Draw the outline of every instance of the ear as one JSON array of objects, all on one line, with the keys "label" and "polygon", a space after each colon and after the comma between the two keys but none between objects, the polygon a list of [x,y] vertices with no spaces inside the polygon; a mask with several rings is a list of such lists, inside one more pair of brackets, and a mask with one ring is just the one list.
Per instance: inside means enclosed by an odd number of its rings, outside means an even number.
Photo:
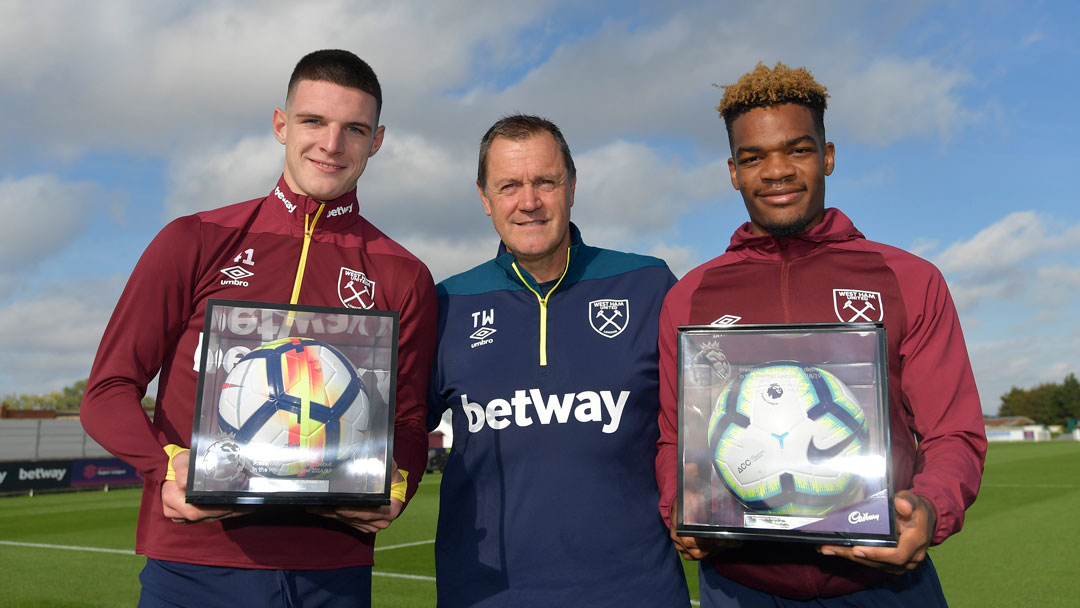
[{"label": "ear", "polygon": [[740,188],[738,180],[738,171],[737,166],[733,158],[729,158],[727,162],[729,170],[731,183],[734,189],[738,191]]},{"label": "ear", "polygon": [[279,108],[276,108],[273,113],[272,120],[272,124],[275,137],[281,144],[286,144],[287,117],[286,112]]},{"label": "ear", "polygon": [[385,131],[385,126],[381,125],[376,128],[372,141],[371,147],[368,156],[373,157],[378,152],[382,145]]},{"label": "ear", "polygon": [[829,176],[833,172],[835,156],[835,147],[832,141],[825,144],[824,155],[824,175]]},{"label": "ear", "polygon": [[477,189],[480,195],[481,200],[486,215],[490,217],[492,214],[492,207],[491,203],[487,197],[485,193],[484,187],[477,181]]},{"label": "ear", "polygon": [[568,207],[572,207],[574,203],[574,197],[576,185],[576,174],[570,184],[568,193],[569,203]]}]

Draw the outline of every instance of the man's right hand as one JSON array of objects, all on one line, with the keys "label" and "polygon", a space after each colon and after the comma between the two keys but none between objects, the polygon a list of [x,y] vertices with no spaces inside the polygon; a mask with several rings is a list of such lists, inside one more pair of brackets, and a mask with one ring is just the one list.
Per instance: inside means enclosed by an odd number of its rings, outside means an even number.
[{"label": "man's right hand", "polygon": [[186,503],[186,490],[190,452],[185,451],[175,455],[172,460],[172,465],[176,475],[176,481],[166,481],[162,483],[161,496],[164,515],[179,524],[185,524],[203,521],[213,521],[243,515],[251,512],[251,509],[215,508],[206,508]]}]

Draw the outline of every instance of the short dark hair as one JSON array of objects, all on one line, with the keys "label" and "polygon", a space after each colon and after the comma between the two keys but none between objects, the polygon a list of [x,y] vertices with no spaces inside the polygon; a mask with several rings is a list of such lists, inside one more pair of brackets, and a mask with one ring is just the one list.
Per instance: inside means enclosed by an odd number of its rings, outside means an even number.
[{"label": "short dark hair", "polygon": [[328,49],[315,51],[303,57],[294,68],[287,89],[286,105],[291,97],[298,83],[305,80],[330,82],[341,86],[360,90],[372,95],[376,101],[376,121],[381,114],[382,100],[381,88],[376,74],[368,64],[353,53],[344,50]]},{"label": "short dark hair", "polygon": [[824,140],[824,113],[827,106],[828,95],[824,86],[817,82],[806,68],[792,69],[779,61],[771,70],[760,61],[753,70],[743,75],[735,84],[721,86],[725,90],[720,105],[716,107],[724,120],[729,139],[729,146],[733,146],[732,125],[737,118],[755,108],[776,106],[791,103],[805,106],[811,111],[818,134]]},{"label": "short dark hair", "polygon": [[548,119],[533,115],[515,114],[505,116],[490,127],[481,140],[479,155],[477,182],[478,186],[486,191],[486,161],[492,143],[496,137],[505,137],[512,140],[523,140],[545,131],[551,134],[555,140],[563,158],[570,183],[574,181],[576,174],[576,170],[569,147],[560,129]]}]

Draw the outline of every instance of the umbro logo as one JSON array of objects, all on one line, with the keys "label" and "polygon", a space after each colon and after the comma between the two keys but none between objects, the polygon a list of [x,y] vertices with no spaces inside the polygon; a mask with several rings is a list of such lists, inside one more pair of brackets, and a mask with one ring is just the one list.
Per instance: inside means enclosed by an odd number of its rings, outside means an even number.
[{"label": "umbro logo", "polygon": [[246,287],[250,285],[245,279],[254,275],[254,273],[238,265],[234,265],[220,270],[220,272],[230,278],[221,280],[221,285],[229,285]]},{"label": "umbro logo", "polygon": [[742,316],[730,315],[724,315],[719,318],[713,321],[710,325],[717,326],[726,326],[733,325],[742,319]]},{"label": "umbro logo", "polygon": [[483,327],[470,334],[469,338],[475,341],[471,344],[471,348],[493,343],[493,339],[490,337],[498,331],[494,328],[488,327]]},{"label": "umbro logo", "polygon": [[471,339],[478,340],[482,340],[492,335],[497,332],[497,329],[488,327],[482,327],[474,332],[469,336]]}]

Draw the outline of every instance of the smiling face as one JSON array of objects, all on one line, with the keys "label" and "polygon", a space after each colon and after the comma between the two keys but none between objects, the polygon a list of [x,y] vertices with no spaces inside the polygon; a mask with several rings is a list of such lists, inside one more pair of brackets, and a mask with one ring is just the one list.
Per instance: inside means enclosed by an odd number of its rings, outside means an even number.
[{"label": "smiling face", "polygon": [[788,236],[806,231],[823,221],[825,205],[825,177],[833,172],[835,150],[832,142],[825,142],[823,135],[817,130],[810,109],[798,104],[785,104],[777,106],[755,108],[736,118],[732,124],[732,157],[728,162],[733,187],[740,191],[749,214],[753,233],[759,235]]},{"label": "smiling face", "polygon": [[285,110],[275,109],[273,117],[274,134],[286,147],[284,175],[287,184],[294,192],[322,201],[332,200],[352,190],[366,166],[367,160],[377,152],[382,143],[384,128],[377,125],[377,104],[375,98],[367,92],[323,81],[304,80],[299,82],[289,96]]},{"label": "smiling face", "polygon": [[557,279],[565,269],[567,250],[570,244],[569,222],[576,180],[570,179],[561,153],[554,137],[546,130],[521,140],[499,136],[492,141],[487,157],[487,184],[477,184],[485,211],[491,217],[497,233],[519,264],[539,282]]}]

